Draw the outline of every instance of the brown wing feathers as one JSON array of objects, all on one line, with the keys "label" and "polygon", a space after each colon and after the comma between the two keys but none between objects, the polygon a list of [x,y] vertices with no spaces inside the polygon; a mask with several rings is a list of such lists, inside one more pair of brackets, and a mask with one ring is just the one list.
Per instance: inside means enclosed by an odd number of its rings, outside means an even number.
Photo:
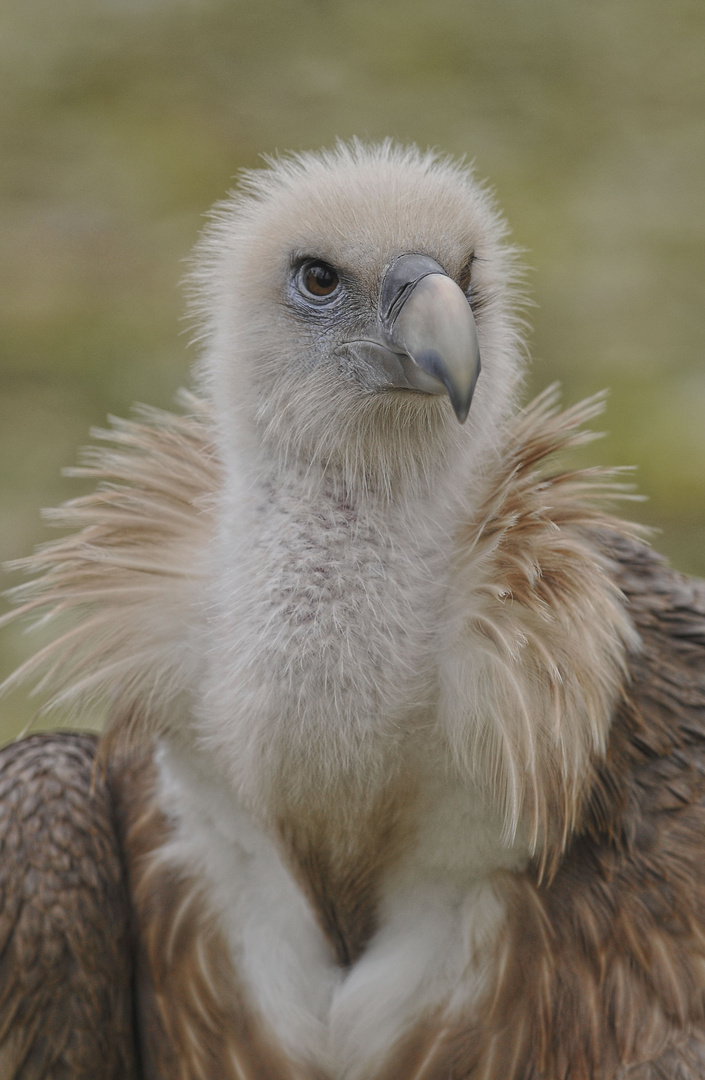
[{"label": "brown wing feathers", "polygon": [[90,736],[55,733],[33,736],[4,749],[0,755],[0,1077],[11,1080],[138,1080],[132,1021],[132,957],[127,896],[108,790],[99,780],[92,782],[96,740]]}]

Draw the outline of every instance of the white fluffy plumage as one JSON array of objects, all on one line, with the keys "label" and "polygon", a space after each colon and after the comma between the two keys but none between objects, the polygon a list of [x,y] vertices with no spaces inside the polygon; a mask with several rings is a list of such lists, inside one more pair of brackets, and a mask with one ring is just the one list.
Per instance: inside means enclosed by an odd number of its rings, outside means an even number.
[{"label": "white fluffy plumage", "polygon": [[[159,733],[157,802],[176,830],[158,858],[197,875],[253,1008],[290,1060],[346,1080],[368,1077],[428,1018],[441,1025],[480,998],[504,915],[502,873],[521,870],[534,855],[548,866],[574,826],[594,759],[604,751],[628,649],[638,642],[597,537],[601,528],[622,529],[598,507],[620,487],[599,471],[549,475],[543,459],[587,438],[580,426],[601,411],[598,399],[561,414],[552,391],[523,411],[516,404],[524,364],[516,261],[492,198],[465,167],[417,149],[351,143],[326,152],[289,157],[245,176],[238,191],[217,208],[194,257],[190,286],[201,351],[197,372],[199,398],[186,398],[186,418],[150,413],[111,432],[113,448],[92,458],[84,471],[109,485],[64,509],[58,522],[84,528],[30,561],[44,576],[17,591],[26,611],[76,612],[79,621],[17,676],[49,666],[43,682],[59,700],[111,698],[113,732]],[[464,291],[474,316],[483,364],[466,423],[459,424],[448,396],[385,387],[346,343],[365,338],[380,309],[380,288],[391,265],[410,252],[432,260]],[[342,287],[331,304],[302,303],[295,277],[308,259],[334,267]],[[367,923],[339,911],[371,909]],[[344,962],[330,953],[337,933]]]}]

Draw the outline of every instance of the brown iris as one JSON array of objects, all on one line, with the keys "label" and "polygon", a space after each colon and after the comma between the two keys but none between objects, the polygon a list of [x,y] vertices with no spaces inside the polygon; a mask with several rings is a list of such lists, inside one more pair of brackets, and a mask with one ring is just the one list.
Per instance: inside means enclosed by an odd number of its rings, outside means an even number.
[{"label": "brown iris", "polygon": [[330,297],[337,290],[339,283],[339,277],[335,269],[322,261],[310,261],[303,265],[300,272],[299,278],[303,291],[316,298],[323,298]]}]

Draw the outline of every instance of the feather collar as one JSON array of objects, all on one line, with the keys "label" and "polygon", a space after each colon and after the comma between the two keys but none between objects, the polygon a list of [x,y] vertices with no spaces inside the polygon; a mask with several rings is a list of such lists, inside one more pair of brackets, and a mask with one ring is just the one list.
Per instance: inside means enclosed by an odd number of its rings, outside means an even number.
[{"label": "feather collar", "polygon": [[[464,658],[473,657],[473,687],[448,679],[461,704],[446,702],[447,733],[456,762],[479,783],[491,784],[502,806],[508,834],[515,831],[520,819],[528,820],[534,847],[558,825],[560,847],[575,823],[591,760],[605,749],[612,704],[625,671],[624,653],[637,642],[600,545],[601,532],[635,533],[605,509],[607,502],[630,496],[617,471],[597,468],[550,472],[551,459],[596,437],[584,426],[605,407],[602,394],[561,412],[554,386],[508,420],[498,444],[503,449],[485,479],[483,500],[467,515],[457,547],[461,610],[449,621],[458,642],[448,650],[462,670]],[[132,420],[113,419],[111,430],[94,432],[102,446],[91,448],[72,475],[96,481],[96,491],[46,513],[50,523],[72,532],[13,565],[35,577],[10,592],[18,608],[3,620],[34,615],[39,626],[56,628],[55,636],[6,680],[4,689],[35,679],[35,692],[46,696],[45,709],[69,705],[73,711],[108,707],[108,740],[159,731],[177,711],[174,702],[190,692],[199,676],[199,650],[193,646],[201,618],[202,557],[215,527],[214,503],[222,479],[206,403],[183,391],[180,415],[143,407]]]}]

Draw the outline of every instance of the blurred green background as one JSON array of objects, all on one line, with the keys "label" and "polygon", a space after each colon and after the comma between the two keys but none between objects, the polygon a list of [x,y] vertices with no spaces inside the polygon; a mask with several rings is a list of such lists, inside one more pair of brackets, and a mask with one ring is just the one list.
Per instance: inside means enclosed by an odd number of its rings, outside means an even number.
[{"label": "blurred green background", "polygon": [[[468,155],[492,182],[531,270],[534,369],[530,392],[560,378],[567,400],[611,386],[606,440],[590,448],[594,460],[638,465],[637,481],[650,500],[633,513],[663,531],[655,542],[683,570],[705,575],[705,6],[702,0],[318,0],[2,0],[0,7],[0,341],[2,376],[0,407],[0,556],[20,557],[49,536],[38,511],[78,492],[79,484],[60,477],[60,466],[73,463],[91,424],[103,424],[107,412],[125,414],[135,399],[169,407],[191,361],[181,320],[183,263],[211,203],[225,193],[240,166],[257,166],[261,152],[315,147],[355,134],[373,140],[387,135]],[[3,704],[0,739],[10,738],[30,717],[34,708],[16,693]],[[0,637],[0,672],[7,674],[32,645],[13,626]]]}]

